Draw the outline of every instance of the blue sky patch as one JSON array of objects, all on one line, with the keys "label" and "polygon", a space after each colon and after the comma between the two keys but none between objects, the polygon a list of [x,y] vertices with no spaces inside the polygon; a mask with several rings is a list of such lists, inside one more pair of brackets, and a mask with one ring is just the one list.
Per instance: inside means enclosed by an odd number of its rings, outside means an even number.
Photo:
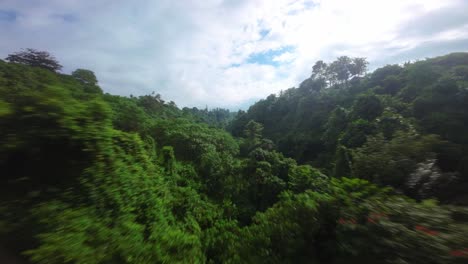
[{"label": "blue sky patch", "polygon": [[267,36],[269,34],[270,30],[264,29],[263,29],[259,32],[261,37],[262,38],[263,38]]},{"label": "blue sky patch", "polygon": [[16,20],[17,14],[15,11],[9,10],[1,10],[0,8],[0,21],[8,21],[8,22]]},{"label": "blue sky patch", "polygon": [[280,62],[272,60],[276,57],[286,52],[290,52],[294,50],[294,46],[283,46],[283,47],[276,49],[271,49],[267,51],[258,53],[254,53],[250,55],[246,62],[248,63],[257,64],[271,65],[275,66],[279,66]]}]

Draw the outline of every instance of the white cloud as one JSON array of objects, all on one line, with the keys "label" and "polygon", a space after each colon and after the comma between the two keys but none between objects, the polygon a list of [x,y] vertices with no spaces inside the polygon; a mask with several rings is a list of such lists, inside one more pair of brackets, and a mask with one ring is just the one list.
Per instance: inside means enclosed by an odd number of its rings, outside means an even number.
[{"label": "white cloud", "polygon": [[[436,29],[427,26],[427,19],[438,14],[443,19],[442,11],[466,10],[468,4],[462,0],[354,0],[320,0],[316,1],[300,0],[256,0],[152,1],[148,0],[134,1],[114,0],[90,1],[33,1],[3,0],[0,4],[0,10],[13,10],[17,12],[16,22],[0,21],[0,34],[5,37],[0,44],[1,57],[20,48],[30,47],[47,50],[56,55],[66,67],[67,72],[79,67],[88,68],[95,71],[105,91],[123,95],[140,95],[155,91],[162,94],[166,100],[174,100],[179,106],[221,106],[234,108],[238,105],[296,85],[308,75],[315,60],[322,59],[329,60],[339,55],[361,56],[368,57],[373,67],[388,61],[382,58],[410,52],[420,45],[468,38],[466,28],[468,21],[462,14],[459,19]],[[270,59],[278,66],[247,63],[249,56],[287,46],[293,48]],[[405,31],[412,32],[405,36]]]},{"label": "white cloud", "polygon": [[290,62],[294,60],[296,58],[294,53],[292,52],[285,52],[279,55],[274,57],[273,60],[273,61],[278,62]]}]

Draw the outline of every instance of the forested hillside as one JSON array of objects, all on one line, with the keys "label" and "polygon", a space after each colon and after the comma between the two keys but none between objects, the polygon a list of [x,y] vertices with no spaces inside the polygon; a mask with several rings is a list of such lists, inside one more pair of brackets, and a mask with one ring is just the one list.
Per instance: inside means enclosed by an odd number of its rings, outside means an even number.
[{"label": "forested hillside", "polygon": [[303,164],[309,164],[334,177],[349,177],[365,179],[383,186],[391,186],[416,199],[435,197],[446,203],[468,204],[468,116],[468,53],[454,53],[448,55],[402,65],[388,65],[364,76],[356,68],[365,68],[366,62],[361,58],[341,57],[329,64],[319,61],[314,65],[311,77],[302,82],[299,87],[286,90],[277,95],[273,94],[251,106],[246,113],[241,113],[229,128],[235,136],[241,136],[245,125],[251,120],[261,123],[264,127],[263,134],[278,146],[279,151]]},{"label": "forested hillside", "polygon": [[13,256],[26,263],[389,263],[465,263],[468,257],[468,193],[468,54],[460,53],[409,64],[387,66],[365,75],[365,59],[342,59],[329,65],[321,62],[315,65],[312,76],[296,88],[290,89],[254,104],[249,110],[236,116],[226,110],[179,109],[174,102],[166,102],[157,94],[135,97],[122,97],[103,93],[93,72],[80,68],[70,75],[58,73],[55,64],[17,60],[0,61],[0,257]]}]

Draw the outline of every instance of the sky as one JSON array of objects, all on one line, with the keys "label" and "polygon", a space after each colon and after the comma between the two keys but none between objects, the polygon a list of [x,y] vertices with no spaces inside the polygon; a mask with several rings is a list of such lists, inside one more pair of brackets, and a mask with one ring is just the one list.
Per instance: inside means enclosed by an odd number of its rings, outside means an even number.
[{"label": "sky", "polygon": [[9,54],[24,48],[31,48],[48,51],[55,56],[64,67],[62,72],[69,73],[78,68],[88,69],[94,71],[103,90],[108,93],[127,96],[159,93],[167,101],[173,100],[180,107],[221,107],[233,110],[240,108],[244,109],[254,102],[271,94],[299,85],[301,81],[309,77],[314,63],[318,60],[330,61],[341,55],[368,58],[370,70],[385,65],[436,56],[457,51],[468,51],[468,0],[199,0],[4,0],[0,0],[0,57],[4,58]]}]

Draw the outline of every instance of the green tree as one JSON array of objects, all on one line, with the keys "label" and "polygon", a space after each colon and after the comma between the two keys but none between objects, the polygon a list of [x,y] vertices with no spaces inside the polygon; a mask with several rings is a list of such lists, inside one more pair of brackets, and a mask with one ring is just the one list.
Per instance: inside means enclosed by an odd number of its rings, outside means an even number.
[{"label": "green tree", "polygon": [[325,75],[327,68],[327,64],[321,60],[320,60],[316,62],[312,68],[312,76],[314,79],[318,79],[326,77],[325,76]]},{"label": "green tree", "polygon": [[308,165],[303,165],[299,166],[296,166],[291,169],[289,173],[288,189],[296,193],[301,193],[307,190],[311,190],[319,192],[325,190],[328,186],[327,187],[328,181],[328,177],[320,172],[320,171]]},{"label": "green tree", "polygon": [[347,83],[348,80],[350,76],[351,75],[350,70],[352,63],[352,59],[346,56],[340,56],[342,57],[338,57],[336,61],[332,62],[329,66],[330,71],[334,73],[333,74],[339,82],[343,83]]},{"label": "green tree", "polygon": [[381,115],[382,114],[384,109],[380,99],[376,96],[371,94],[369,95],[363,95],[359,97],[358,97],[353,106],[352,116],[355,118],[361,118],[367,120],[372,120]]},{"label": "green tree", "polygon": [[263,125],[259,123],[252,120],[246,124],[244,131],[244,136],[246,137],[246,141],[248,149],[250,149],[250,150],[254,148],[259,144],[262,137]]},{"label": "green tree", "polygon": [[335,158],[335,164],[332,175],[335,177],[349,177],[353,174],[351,170],[352,166],[351,155],[350,155],[348,150],[343,146],[339,146],[336,151]]},{"label": "green tree", "polygon": [[325,126],[325,131],[323,135],[322,140],[324,140],[326,145],[334,149],[341,135],[345,131],[348,121],[347,113],[344,108],[337,107],[330,115]]},{"label": "green tree", "polygon": [[352,62],[349,68],[349,73],[350,71],[351,76],[360,76],[364,74],[366,72],[368,63],[365,58],[360,57],[356,57],[351,59]]},{"label": "green tree", "polygon": [[78,80],[86,84],[93,85],[97,85],[97,79],[95,75],[92,71],[84,69],[77,69],[70,74]]}]

